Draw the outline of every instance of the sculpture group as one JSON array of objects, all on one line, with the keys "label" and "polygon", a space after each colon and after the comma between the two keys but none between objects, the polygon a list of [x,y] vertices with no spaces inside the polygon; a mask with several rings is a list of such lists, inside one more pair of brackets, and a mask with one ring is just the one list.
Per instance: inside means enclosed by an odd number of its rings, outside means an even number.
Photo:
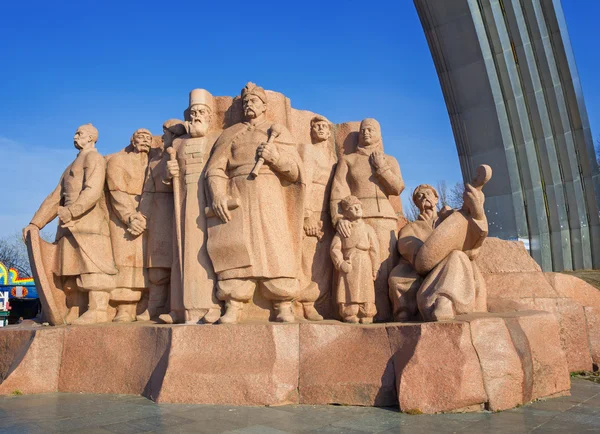
[{"label": "sculpture group", "polygon": [[[401,211],[394,203],[405,188],[398,161],[384,152],[380,124],[372,118],[361,121],[356,147],[339,156],[333,144],[335,126],[322,116],[315,116],[303,127],[310,131],[311,144],[298,142],[285,125],[268,120],[269,100],[266,90],[249,82],[240,93],[241,119],[223,130],[215,123],[216,99],[205,89],[192,90],[184,121],[173,119],[164,122],[162,138],[153,137],[148,129],[136,129],[124,150],[103,158],[95,148],[99,132],[89,123],[78,128],[73,141],[80,153],[64,172],[55,190],[46,198],[23,233],[28,242],[55,217],[59,217],[55,258],[32,257],[35,274],[51,271],[53,286],[65,295],[64,323],[75,324],[152,320],[164,323],[239,323],[252,300],[261,300],[268,304],[274,321],[339,319],[351,323],[452,319],[455,315],[486,310],[485,285],[473,260],[488,233],[482,188],[492,174],[488,166],[480,166],[476,180],[466,185],[462,210],[437,209],[438,194],[432,186],[420,185],[412,195],[420,213],[418,220],[404,225]],[[38,276],[36,282],[47,298],[53,292]]]}]

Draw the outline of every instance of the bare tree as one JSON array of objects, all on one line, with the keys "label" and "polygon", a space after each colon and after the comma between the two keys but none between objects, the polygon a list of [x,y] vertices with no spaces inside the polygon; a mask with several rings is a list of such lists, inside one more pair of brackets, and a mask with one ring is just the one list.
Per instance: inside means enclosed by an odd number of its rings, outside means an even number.
[{"label": "bare tree", "polygon": [[[32,275],[27,248],[19,232],[14,234],[0,239],[0,261],[8,268],[13,268],[18,271],[19,275],[23,277],[29,277]],[[49,232],[43,231],[40,235],[43,240],[50,241],[53,237]]]},{"label": "bare tree", "polygon": [[448,191],[447,184],[445,180],[440,180],[442,181],[438,181],[437,186],[438,198],[439,198],[437,207],[438,211],[443,207],[447,205],[449,205]]},{"label": "bare tree", "polygon": [[464,184],[461,182],[457,182],[450,190],[448,197],[448,205],[455,209],[459,209],[462,207],[463,203]]},{"label": "bare tree", "polygon": [[[408,207],[404,211],[405,216],[408,221],[411,222],[416,221],[420,213],[419,209],[417,207],[414,203],[412,199],[412,197],[409,193],[408,202]],[[410,188],[406,188],[405,192],[406,191],[410,192],[413,190]]]}]

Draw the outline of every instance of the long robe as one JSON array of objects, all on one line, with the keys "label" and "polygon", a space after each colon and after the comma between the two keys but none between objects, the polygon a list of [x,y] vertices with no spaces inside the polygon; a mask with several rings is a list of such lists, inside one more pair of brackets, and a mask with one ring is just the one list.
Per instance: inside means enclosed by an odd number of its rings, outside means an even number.
[{"label": "long robe", "polygon": [[207,251],[207,220],[205,209],[209,203],[206,196],[205,179],[206,166],[219,132],[212,132],[205,137],[193,138],[188,135],[177,138],[173,142],[180,170],[179,176],[182,244],[183,276],[180,272],[180,265],[177,242],[174,242],[174,252],[171,282],[171,309],[176,311],[220,308],[215,293],[215,272]]},{"label": "long robe", "polygon": [[67,207],[73,215],[73,220],[64,226],[60,221],[56,235],[59,251],[57,264],[49,264],[57,276],[73,276],[90,273],[101,273],[112,275],[118,273],[114,263],[110,237],[108,214],[104,192],[106,169],[106,161],[94,147],[86,150],[81,150],[73,162],[65,170],[56,188],[43,202],[30,222],[41,229],[55,218],[60,206]]},{"label": "long robe", "polygon": [[304,213],[304,219],[312,219],[321,226],[319,237],[303,235],[302,248],[302,268],[300,278],[300,284],[303,291],[298,301],[316,302],[315,306],[318,312],[325,317],[331,317],[332,282],[334,273],[330,253],[330,246],[335,232],[331,220],[329,203],[330,199],[331,186],[337,160],[332,150],[328,148],[331,142],[327,141],[323,143],[305,146],[301,155],[303,159],[307,181],[307,190]]},{"label": "long robe", "polygon": [[140,210],[147,218],[147,268],[161,268],[170,269],[173,264],[173,231],[174,217],[172,184],[163,182],[166,178],[166,164],[169,158],[167,153],[161,151],[153,156],[148,165],[148,175],[146,179]]},{"label": "long robe", "polygon": [[122,151],[108,157],[107,180],[110,202],[110,226],[115,262],[119,272],[117,278],[117,287],[133,289],[143,289],[148,287],[146,264],[146,251],[147,231],[136,237],[127,231],[130,217],[139,211],[140,202],[146,180],[148,163],[148,154],[135,152],[130,145]]},{"label": "long robe", "polygon": [[347,238],[336,234],[331,245],[331,257],[338,271],[342,262],[349,261],[352,269],[347,274],[339,270],[336,290],[336,300],[337,304],[358,303],[375,303],[375,288],[372,276],[374,271],[378,269],[379,247],[375,231],[361,219],[352,224],[352,234]]},{"label": "long robe", "polygon": [[[300,270],[303,223],[303,207],[305,191],[302,162],[289,132],[285,130],[270,146],[276,146],[280,154],[277,170],[273,170],[265,162],[257,178],[251,180],[249,176],[257,160],[256,151],[261,142],[267,142],[272,123],[265,120],[254,126],[247,123],[238,123],[226,129],[219,138],[207,166],[207,176],[211,197],[228,195],[240,201],[240,209],[229,223],[222,223],[214,217],[213,228],[209,227],[209,254],[217,271],[219,280],[252,278],[252,279],[297,278]],[[221,246],[233,241],[247,253],[223,258]],[[237,228],[236,234],[226,230],[228,226]]]}]

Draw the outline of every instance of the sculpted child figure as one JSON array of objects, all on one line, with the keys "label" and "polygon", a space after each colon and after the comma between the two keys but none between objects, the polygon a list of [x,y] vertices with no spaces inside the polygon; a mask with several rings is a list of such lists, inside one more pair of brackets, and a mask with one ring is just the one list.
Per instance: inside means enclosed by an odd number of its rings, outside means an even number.
[{"label": "sculpted child figure", "polygon": [[366,224],[362,218],[363,212],[361,201],[354,196],[349,196],[341,201],[340,205],[351,230],[350,235],[346,237],[336,234],[333,239],[331,246],[331,256],[334,266],[338,272],[336,293],[341,317],[344,322],[370,324],[377,311],[375,303],[375,289],[374,282],[377,278],[379,266],[379,245],[376,234],[373,228]]},{"label": "sculpted child figure", "polygon": [[[36,264],[38,269],[52,269],[54,275],[59,278],[61,288],[66,292],[68,312],[64,320],[68,324],[86,324],[108,322],[108,305],[110,293],[114,287],[114,278],[117,273],[112,252],[109,228],[109,220],[104,193],[106,170],[106,161],[95,148],[98,137],[98,130],[91,124],[79,126],[74,137],[74,144],[79,153],[73,162],[67,167],[54,191],[45,199],[27,227],[23,230],[24,240],[30,231],[38,231],[58,216],[59,223],[56,235],[58,246],[58,264]],[[78,298],[81,292],[87,292],[89,297],[89,306],[87,311],[80,316]]]}]

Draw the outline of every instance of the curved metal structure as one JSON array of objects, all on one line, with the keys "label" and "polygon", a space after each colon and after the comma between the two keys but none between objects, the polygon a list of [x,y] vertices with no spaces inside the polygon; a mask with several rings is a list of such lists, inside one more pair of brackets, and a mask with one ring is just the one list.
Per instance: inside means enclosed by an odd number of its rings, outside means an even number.
[{"label": "curved metal structure", "polygon": [[534,259],[547,271],[600,268],[600,176],[584,100],[560,0],[414,0],[432,53],[451,121],[464,179],[471,179],[476,166],[484,163],[492,166],[495,175],[486,188],[486,210],[490,224],[490,236],[524,241]]}]

